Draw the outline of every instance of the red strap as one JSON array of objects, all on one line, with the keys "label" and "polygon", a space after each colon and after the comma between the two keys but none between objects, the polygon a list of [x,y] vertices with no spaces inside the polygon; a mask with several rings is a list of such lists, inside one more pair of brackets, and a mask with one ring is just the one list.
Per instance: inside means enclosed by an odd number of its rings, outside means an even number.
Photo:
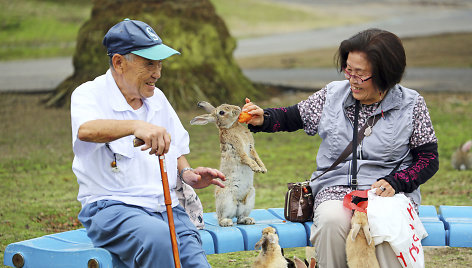
[{"label": "red strap", "polygon": [[349,208],[347,209],[355,210],[366,213],[366,210],[368,205],[368,201],[362,201],[357,204],[352,203],[352,197],[355,196],[363,198],[367,198],[368,196],[368,191],[370,190],[355,190],[357,191],[353,191],[350,193],[345,195],[343,202],[344,207]]}]

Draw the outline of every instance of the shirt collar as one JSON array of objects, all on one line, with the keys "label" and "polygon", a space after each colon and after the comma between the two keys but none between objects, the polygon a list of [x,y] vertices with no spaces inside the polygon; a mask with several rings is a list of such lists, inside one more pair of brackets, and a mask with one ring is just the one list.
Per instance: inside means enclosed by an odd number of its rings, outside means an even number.
[{"label": "shirt collar", "polygon": [[162,109],[163,102],[159,101],[159,97],[156,95],[160,93],[159,90],[160,89],[155,88],[154,94],[152,97],[144,99],[143,104],[146,105],[149,111],[153,111],[156,112]]},{"label": "shirt collar", "polygon": [[[133,111],[133,109],[127,102],[121,91],[118,87],[114,79],[110,68],[106,73],[106,79],[107,87],[109,91],[109,97],[108,99],[113,110],[118,112],[129,111]],[[148,110],[156,111],[160,110],[162,105],[158,103],[156,95],[157,91],[151,98],[144,99],[143,104],[147,106]]]},{"label": "shirt collar", "polygon": [[[382,107],[383,112],[393,109],[398,109],[399,106],[402,101],[402,93],[401,86],[397,84],[386,92],[386,94],[385,98],[381,101]],[[355,100],[350,89],[350,86],[348,82],[347,85],[347,95],[344,102],[343,107],[346,108],[350,106],[355,105]]]}]

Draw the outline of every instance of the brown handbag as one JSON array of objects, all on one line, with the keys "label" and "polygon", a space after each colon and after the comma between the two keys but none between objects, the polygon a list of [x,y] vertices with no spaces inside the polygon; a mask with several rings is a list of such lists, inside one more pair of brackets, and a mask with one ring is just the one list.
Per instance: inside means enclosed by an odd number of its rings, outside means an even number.
[{"label": "brown handbag", "polygon": [[305,222],[311,220],[313,216],[313,208],[314,200],[309,181],[293,183],[288,183],[288,190],[285,195],[284,216],[288,221],[297,222]]},{"label": "brown handbag", "polygon": [[[306,180],[308,181],[293,183],[288,183],[288,190],[285,195],[284,216],[286,220],[294,222],[304,222],[312,220],[313,216],[314,197],[312,193],[311,188],[309,185],[310,180]],[[347,157],[353,150],[353,142],[351,141],[335,162],[321,174],[310,181],[314,181],[335,167]],[[355,148],[365,136],[365,131],[368,126],[371,128],[381,117],[373,117],[369,118],[370,124],[367,123],[359,130],[355,144]]]}]

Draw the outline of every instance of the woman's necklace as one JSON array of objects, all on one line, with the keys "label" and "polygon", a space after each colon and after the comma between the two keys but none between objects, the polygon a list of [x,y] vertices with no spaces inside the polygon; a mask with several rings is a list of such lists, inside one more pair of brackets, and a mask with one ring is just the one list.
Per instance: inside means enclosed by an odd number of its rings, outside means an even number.
[{"label": "woman's necklace", "polygon": [[[369,124],[369,117],[366,122],[367,126],[367,127],[364,132],[364,136],[368,137],[369,136],[372,134],[372,128],[374,124],[376,115],[374,113],[373,120],[371,122],[372,125]],[[380,97],[379,104],[381,108],[381,116],[383,117],[382,101],[383,99],[382,93],[380,90],[379,95]]]},{"label": "woman's necklace", "polygon": [[364,136],[368,137],[369,136],[370,136],[372,132],[373,123],[375,120],[375,116],[376,116],[375,114],[372,121],[372,125],[369,125],[369,118],[366,123],[368,125],[364,132]]}]

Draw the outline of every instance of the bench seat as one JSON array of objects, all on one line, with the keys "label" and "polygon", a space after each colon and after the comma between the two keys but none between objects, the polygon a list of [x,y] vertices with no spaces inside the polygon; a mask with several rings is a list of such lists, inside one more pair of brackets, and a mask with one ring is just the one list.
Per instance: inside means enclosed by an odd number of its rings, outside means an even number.
[{"label": "bench seat", "polygon": [[439,207],[440,219],[444,222],[445,226],[446,234],[446,240],[448,245],[452,247],[472,247],[472,206],[443,206],[443,205]]},{"label": "bench seat", "polygon": [[419,207],[419,215],[420,219],[428,234],[428,236],[422,240],[422,246],[447,246],[446,239],[446,232],[444,224],[439,217],[435,206],[429,205],[423,205]]},{"label": "bench seat", "polygon": [[[95,248],[87,236],[84,228],[75,230],[47,235],[32,239],[13,243],[7,246],[4,253],[4,264],[13,267],[39,267],[115,267],[120,268],[125,266],[115,255],[102,248]],[[231,252],[253,250],[256,243],[261,238],[262,230],[269,226],[275,228],[279,236],[279,242],[282,248],[287,248],[311,246],[309,238],[312,222],[298,223],[286,221],[283,215],[283,208],[271,208],[267,209],[254,209],[250,215],[257,223],[253,225],[239,225],[235,223],[232,227],[219,227],[215,212],[204,213],[205,229],[199,231],[202,238],[203,248],[207,254],[215,254]],[[429,236],[422,240],[423,246],[439,246],[472,247],[472,207],[440,206],[439,215],[434,206],[420,206],[419,216]]]}]

